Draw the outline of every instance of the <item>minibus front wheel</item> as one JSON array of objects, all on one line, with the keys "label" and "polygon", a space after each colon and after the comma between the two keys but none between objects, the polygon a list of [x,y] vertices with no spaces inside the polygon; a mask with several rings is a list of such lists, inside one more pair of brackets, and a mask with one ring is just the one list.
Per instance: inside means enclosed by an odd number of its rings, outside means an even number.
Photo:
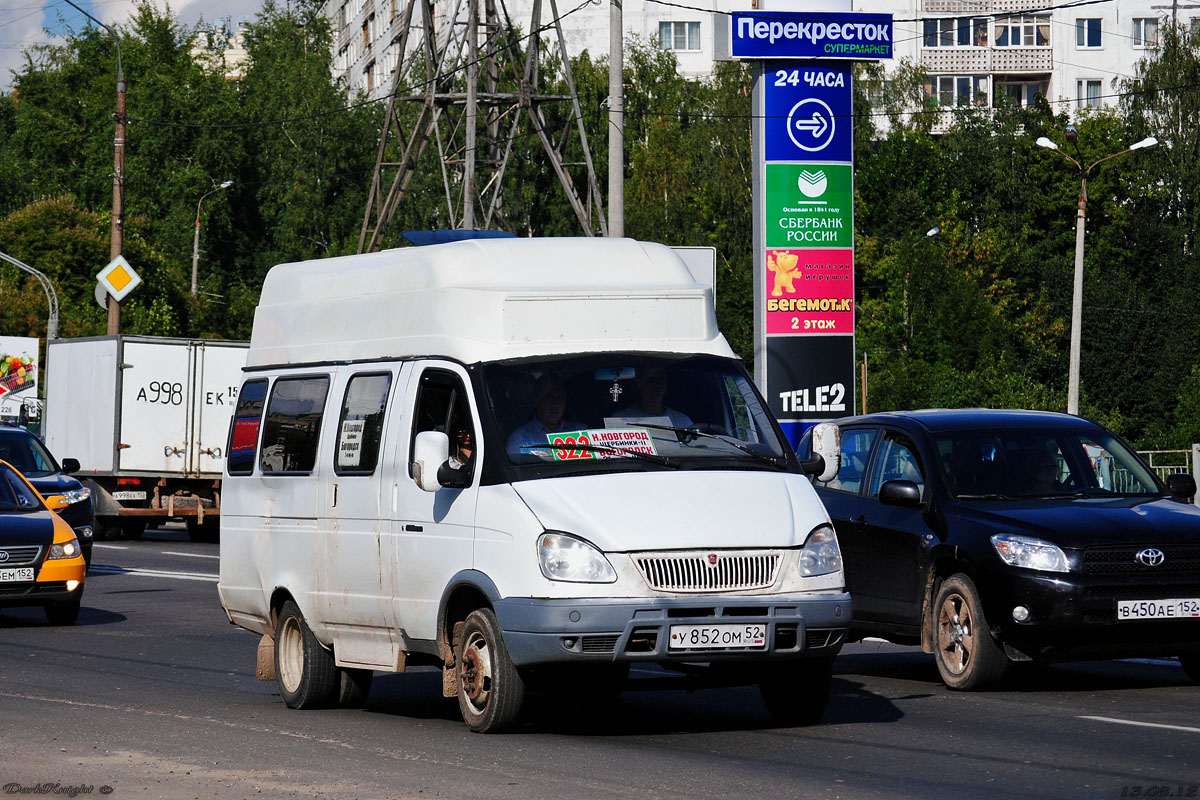
[{"label": "minibus front wheel", "polygon": [[458,703],[464,720],[472,731],[482,733],[502,732],[514,726],[520,715],[526,691],[523,679],[512,662],[503,640],[495,614],[491,609],[483,608],[471,612],[464,622],[455,644],[455,659]]},{"label": "minibus front wheel", "polygon": [[289,708],[301,709],[321,707],[329,704],[338,688],[338,677],[332,653],[325,649],[312,632],[296,604],[289,599],[282,607],[277,620],[275,638],[275,670],[279,692]]}]

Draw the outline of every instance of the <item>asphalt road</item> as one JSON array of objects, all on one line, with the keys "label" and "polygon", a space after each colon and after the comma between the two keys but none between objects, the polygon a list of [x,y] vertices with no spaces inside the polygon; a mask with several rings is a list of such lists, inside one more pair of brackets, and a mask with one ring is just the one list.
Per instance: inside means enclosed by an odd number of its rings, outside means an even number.
[{"label": "asphalt road", "polygon": [[520,732],[502,736],[471,735],[462,723],[454,701],[441,699],[439,673],[418,669],[403,675],[377,675],[365,710],[289,711],[272,683],[254,680],[256,636],[227,624],[216,597],[217,546],[189,543],[180,528],[148,532],[143,541],[98,542],[78,626],[51,628],[39,609],[0,610],[0,796],[86,795],[119,798],[554,798],[1065,798],[1200,797],[1200,692],[1172,661],[1102,662],[1022,670],[1000,692],[955,694],[941,686],[930,656],[880,643],[851,644],[837,662],[833,700],[822,724],[807,728],[775,727],[753,688],[696,691],[648,671],[635,671],[635,688],[601,709],[533,696]]}]

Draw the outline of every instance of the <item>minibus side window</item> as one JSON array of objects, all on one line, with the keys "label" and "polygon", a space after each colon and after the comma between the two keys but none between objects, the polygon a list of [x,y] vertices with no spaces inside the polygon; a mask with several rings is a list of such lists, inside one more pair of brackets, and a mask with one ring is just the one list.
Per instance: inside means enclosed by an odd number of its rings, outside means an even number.
[{"label": "minibus side window", "polygon": [[230,475],[250,475],[253,470],[267,386],[266,379],[249,380],[243,385],[239,393],[236,408],[232,418],[227,450],[227,470]]},{"label": "minibus side window", "polygon": [[335,472],[340,475],[371,475],[377,466],[384,417],[392,378],[391,373],[354,375],[348,383],[342,406],[337,432],[335,459]]},{"label": "minibus side window", "polygon": [[292,378],[279,378],[274,382],[263,428],[260,462],[260,470],[265,473],[310,474],[315,464],[322,417],[329,384],[328,376]]}]

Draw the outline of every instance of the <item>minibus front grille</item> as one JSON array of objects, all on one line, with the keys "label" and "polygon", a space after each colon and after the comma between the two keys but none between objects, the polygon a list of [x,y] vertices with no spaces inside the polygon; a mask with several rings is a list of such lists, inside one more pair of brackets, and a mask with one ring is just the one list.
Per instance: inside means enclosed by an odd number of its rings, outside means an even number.
[{"label": "minibus front grille", "polygon": [[639,553],[631,556],[650,587],[655,590],[677,592],[716,592],[766,589],[775,583],[779,567],[782,562],[782,551],[722,551],[671,553]]}]

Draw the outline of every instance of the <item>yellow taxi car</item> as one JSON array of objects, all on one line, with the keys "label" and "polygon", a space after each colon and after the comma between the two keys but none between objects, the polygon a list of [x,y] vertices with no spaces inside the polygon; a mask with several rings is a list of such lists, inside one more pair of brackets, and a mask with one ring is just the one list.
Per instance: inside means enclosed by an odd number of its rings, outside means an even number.
[{"label": "yellow taxi car", "polygon": [[51,509],[23,475],[6,462],[0,460],[0,608],[23,606],[42,606],[51,624],[69,625],[75,622],[79,614],[86,569],[79,541],[70,525]]}]

